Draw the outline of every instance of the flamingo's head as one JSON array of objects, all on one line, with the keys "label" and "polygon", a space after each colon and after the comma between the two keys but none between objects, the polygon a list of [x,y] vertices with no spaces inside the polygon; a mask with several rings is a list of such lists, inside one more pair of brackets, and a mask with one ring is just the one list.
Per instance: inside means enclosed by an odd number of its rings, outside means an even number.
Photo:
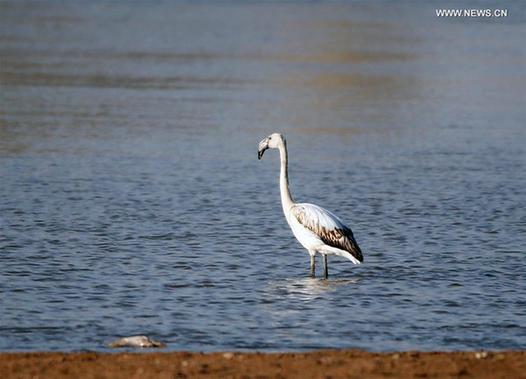
[{"label": "flamingo's head", "polygon": [[283,135],[279,133],[274,133],[266,137],[259,143],[258,152],[258,159],[261,159],[265,151],[270,148],[270,149],[275,148],[279,148],[279,145],[284,143],[285,140]]}]

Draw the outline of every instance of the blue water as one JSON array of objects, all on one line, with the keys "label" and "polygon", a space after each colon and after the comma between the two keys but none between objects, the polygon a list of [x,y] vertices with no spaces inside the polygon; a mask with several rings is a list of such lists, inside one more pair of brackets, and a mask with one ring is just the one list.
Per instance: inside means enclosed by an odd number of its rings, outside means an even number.
[{"label": "blue water", "polygon": [[[239,2],[153,2],[25,3],[12,1],[0,3],[0,351],[106,350],[106,344],[119,336],[145,334],[168,344],[167,350],[304,350],[320,348],[360,348],[372,351],[409,350],[526,349],[526,173],[525,11],[521,2],[510,2],[507,19],[437,19],[433,6],[415,2],[388,3],[332,2],[243,3]],[[268,151],[261,162],[257,160],[257,142],[275,130],[288,138],[291,193],[297,201],[317,203],[338,214],[352,228],[366,259],[362,266],[331,256],[329,281],[309,278],[309,259],[288,228],[279,203],[277,151]]]}]

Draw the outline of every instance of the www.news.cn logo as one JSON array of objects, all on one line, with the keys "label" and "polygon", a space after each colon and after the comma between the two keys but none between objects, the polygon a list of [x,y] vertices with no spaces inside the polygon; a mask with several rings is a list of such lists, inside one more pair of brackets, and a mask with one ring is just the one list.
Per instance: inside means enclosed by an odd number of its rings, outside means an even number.
[{"label": "www.news.cn logo", "polygon": [[489,18],[493,17],[497,18],[502,17],[508,17],[508,9],[436,9],[435,11],[437,17],[460,17],[483,18],[481,17]]}]

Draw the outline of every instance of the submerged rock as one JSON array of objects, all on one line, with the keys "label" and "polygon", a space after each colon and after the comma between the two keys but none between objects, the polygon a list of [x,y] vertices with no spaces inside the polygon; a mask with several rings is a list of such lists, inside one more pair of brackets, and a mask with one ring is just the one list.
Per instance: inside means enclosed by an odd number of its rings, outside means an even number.
[{"label": "submerged rock", "polygon": [[114,341],[108,344],[108,347],[115,348],[129,347],[150,348],[161,348],[166,347],[166,344],[158,341],[153,340],[146,336],[140,335],[142,336],[133,336],[121,338]]}]

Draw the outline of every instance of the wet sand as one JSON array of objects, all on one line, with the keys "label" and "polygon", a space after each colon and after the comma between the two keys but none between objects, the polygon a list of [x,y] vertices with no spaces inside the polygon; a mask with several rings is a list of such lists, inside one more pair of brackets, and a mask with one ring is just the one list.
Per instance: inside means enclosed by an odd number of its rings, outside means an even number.
[{"label": "wet sand", "polygon": [[526,352],[431,352],[373,353],[355,350],[343,350],[341,351],[319,351],[307,353],[198,353],[183,352],[163,353],[9,353],[0,354],[0,371],[4,379],[13,378],[191,378],[199,377],[216,378],[349,378],[521,378],[526,378]]}]

